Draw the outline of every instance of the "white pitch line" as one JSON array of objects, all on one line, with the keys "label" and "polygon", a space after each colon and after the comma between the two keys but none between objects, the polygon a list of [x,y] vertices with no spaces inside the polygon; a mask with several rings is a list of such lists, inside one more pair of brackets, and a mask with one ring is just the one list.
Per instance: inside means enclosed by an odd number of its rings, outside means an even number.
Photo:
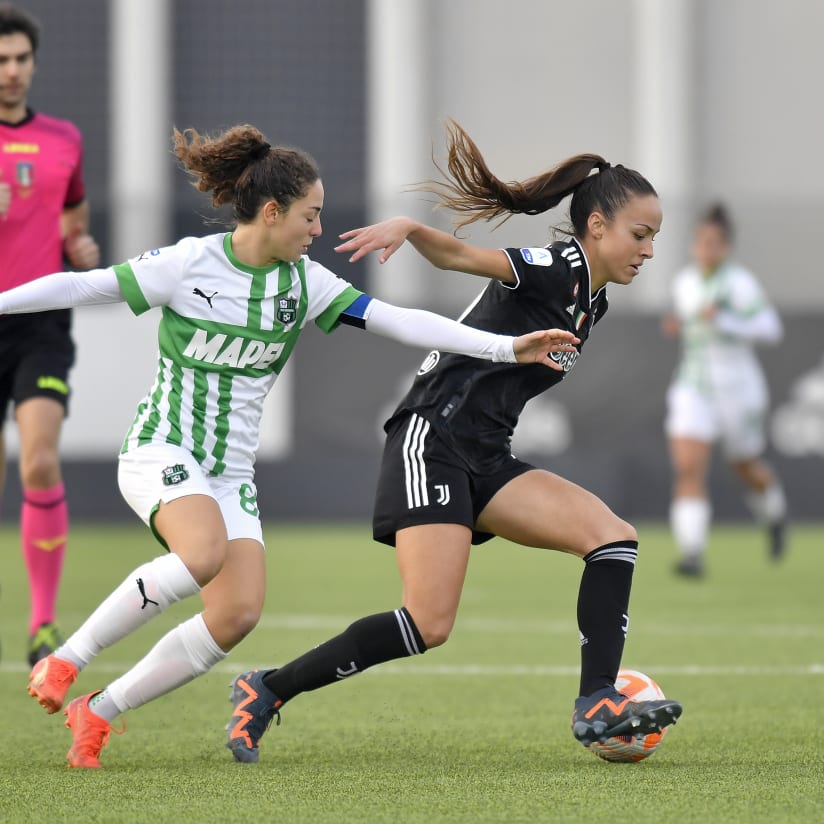
[{"label": "white pitch line", "polygon": [[[443,676],[558,677],[577,676],[581,669],[576,665],[544,665],[428,664],[417,661],[388,663],[368,670],[366,674],[391,676]],[[816,676],[824,676],[824,663],[774,666],[766,665],[707,665],[637,664],[633,663],[625,666],[660,676],[694,676],[701,677]],[[225,661],[215,666],[211,671],[217,673],[234,674],[263,666],[277,666],[274,662],[269,661],[265,664],[240,661],[234,662]],[[133,666],[133,662],[106,662],[92,664],[93,673],[123,673]],[[7,662],[0,664],[0,675],[28,673],[30,668],[25,663]]]},{"label": "white pitch line", "polygon": [[[672,625],[656,621],[632,624],[631,635],[694,637],[712,637],[725,636],[769,638],[813,638],[824,637],[824,624],[708,624]],[[466,632],[496,634],[578,635],[577,625],[572,621],[519,620],[492,618],[469,618],[463,619],[459,616],[455,628],[455,632]],[[267,630],[299,630],[314,629],[341,632],[356,618],[352,616],[339,616],[319,614],[290,614],[270,613],[262,615],[257,627]]]}]

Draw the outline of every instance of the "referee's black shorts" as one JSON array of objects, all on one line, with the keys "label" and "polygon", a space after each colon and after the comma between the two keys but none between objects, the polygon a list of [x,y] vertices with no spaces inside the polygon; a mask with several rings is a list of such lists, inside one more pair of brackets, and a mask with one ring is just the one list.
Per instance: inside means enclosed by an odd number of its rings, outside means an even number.
[{"label": "referee's black shorts", "polygon": [[407,527],[429,524],[461,524],[472,530],[472,544],[480,544],[492,538],[492,534],[475,530],[475,524],[480,513],[498,491],[513,478],[533,469],[532,465],[508,455],[499,470],[487,475],[472,474],[455,454],[437,435],[426,420],[415,412],[395,421],[387,435],[378,483],[373,519],[373,537],[377,541],[394,546],[396,531]]},{"label": "referee's black shorts", "polygon": [[69,389],[68,377],[75,358],[75,347],[71,334],[72,310],[57,310],[37,313],[0,316],[0,429],[3,424],[9,402],[13,400],[16,406],[33,397],[45,397],[54,399],[62,405],[68,414]]}]

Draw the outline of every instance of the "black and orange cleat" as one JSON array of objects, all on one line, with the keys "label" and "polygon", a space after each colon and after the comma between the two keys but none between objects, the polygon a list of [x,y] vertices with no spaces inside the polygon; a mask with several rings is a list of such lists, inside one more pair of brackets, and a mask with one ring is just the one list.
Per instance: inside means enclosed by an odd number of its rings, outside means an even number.
[{"label": "black and orange cleat", "polygon": [[576,698],[571,724],[573,734],[585,747],[596,741],[604,742],[613,736],[631,735],[644,735],[660,731],[671,724],[675,723],[682,713],[682,707],[679,702],[667,699],[662,700],[634,701],[610,687],[606,687],[589,696]]},{"label": "black and orange cleat", "polygon": [[257,763],[259,759],[259,741],[271,724],[275,716],[280,720],[279,708],[283,705],[277,697],[263,682],[263,672],[255,670],[238,675],[231,683],[230,699],[234,707],[232,715],[226,727],[228,738],[226,746],[232,751],[235,761],[245,763]]}]

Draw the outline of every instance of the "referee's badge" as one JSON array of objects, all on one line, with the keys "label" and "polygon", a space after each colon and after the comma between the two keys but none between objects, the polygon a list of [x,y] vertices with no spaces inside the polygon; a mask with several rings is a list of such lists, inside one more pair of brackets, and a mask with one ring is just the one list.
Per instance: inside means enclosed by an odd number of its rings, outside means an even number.
[{"label": "referee's badge", "polygon": [[30,161],[21,161],[16,164],[16,179],[19,186],[18,195],[21,197],[28,197],[31,193],[33,185],[33,176],[34,164]]},{"label": "referee's badge", "polygon": [[296,312],[297,300],[294,298],[279,298],[278,303],[277,318],[279,322],[285,325],[293,323],[296,318]]}]

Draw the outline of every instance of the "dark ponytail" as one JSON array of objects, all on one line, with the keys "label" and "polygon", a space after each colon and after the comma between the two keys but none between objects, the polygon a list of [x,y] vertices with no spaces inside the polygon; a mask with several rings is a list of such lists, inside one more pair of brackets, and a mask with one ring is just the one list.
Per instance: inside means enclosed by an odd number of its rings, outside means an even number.
[{"label": "dark ponytail", "polygon": [[432,181],[419,188],[438,194],[442,206],[467,216],[455,222],[457,230],[480,219],[488,221],[503,216],[502,223],[514,214],[540,214],[556,206],[571,193],[570,218],[575,234],[581,237],[585,235],[589,215],[596,210],[601,211],[608,220],[634,195],[656,195],[654,188],[638,173],[621,166],[613,166],[598,154],[580,154],[569,158],[548,171],[522,182],[503,182],[490,171],[476,144],[459,124],[452,120],[447,123],[448,139],[447,171],[438,166],[446,181]]}]

